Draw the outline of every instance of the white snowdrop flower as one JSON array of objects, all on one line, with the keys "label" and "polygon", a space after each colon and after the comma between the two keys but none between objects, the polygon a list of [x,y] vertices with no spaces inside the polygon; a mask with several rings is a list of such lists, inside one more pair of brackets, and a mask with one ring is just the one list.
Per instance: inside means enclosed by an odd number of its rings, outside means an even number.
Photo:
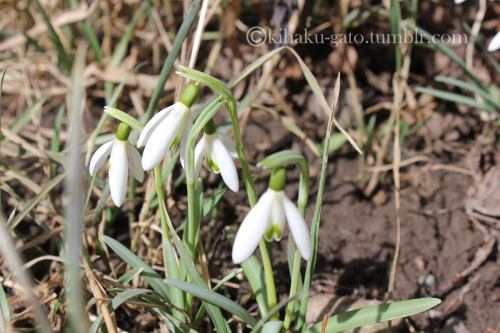
[{"label": "white snowdrop flower", "polygon": [[312,247],[310,235],[307,225],[304,219],[297,208],[286,195],[283,190],[285,182],[285,170],[282,167],[274,169],[271,177],[269,189],[266,191],[244,219],[236,235],[233,246],[232,255],[233,261],[237,264],[241,263],[250,258],[263,235],[267,241],[272,241],[273,237],[277,242],[281,239],[285,224],[285,218],[288,222],[289,228],[298,249],[302,257],[307,261],[311,259],[312,255]]},{"label": "white snowdrop flower", "polygon": [[466,1],[464,0],[455,0],[455,2],[454,0],[455,4],[460,4]]},{"label": "white snowdrop flower", "polygon": [[238,192],[239,186],[238,176],[235,165],[232,159],[233,157],[237,158],[238,156],[234,142],[226,135],[216,131],[216,127],[212,118],[204,128],[204,134],[195,149],[194,155],[195,159],[194,163],[195,167],[195,177],[198,177],[203,159],[205,159],[208,166],[209,170],[216,173],[220,173],[226,185],[234,192]]},{"label": "white snowdrop flower", "polygon": [[102,145],[93,155],[90,162],[89,169],[90,173],[93,177],[104,164],[108,156],[110,156],[109,163],[109,181],[111,196],[113,201],[118,208],[124,203],[127,188],[128,174],[128,162],[130,159],[130,168],[133,175],[139,182],[143,182],[144,172],[141,166],[141,157],[135,146],[127,140],[131,130],[130,126],[125,123],[121,123],[118,128],[116,138]]},{"label": "white snowdrop flower", "polygon": [[173,105],[161,111],[150,120],[142,131],[138,140],[138,148],[145,146],[142,157],[142,166],[144,170],[151,170],[161,162],[169,150],[174,149],[180,141],[180,157],[182,165],[184,166],[185,148],[189,133],[193,125],[191,118],[191,107],[199,93],[199,88],[195,85],[189,84],[183,92],[179,101]]},{"label": "white snowdrop flower", "polygon": [[488,51],[491,52],[496,51],[500,49],[500,31],[496,33],[496,34],[493,38],[488,46]]}]

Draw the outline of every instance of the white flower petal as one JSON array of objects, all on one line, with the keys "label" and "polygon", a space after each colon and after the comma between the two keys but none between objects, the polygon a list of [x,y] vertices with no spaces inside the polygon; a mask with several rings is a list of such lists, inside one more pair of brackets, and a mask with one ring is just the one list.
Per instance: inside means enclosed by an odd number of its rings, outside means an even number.
[{"label": "white flower petal", "polygon": [[239,157],[237,151],[236,152],[236,147],[234,141],[228,136],[222,133],[218,133],[219,138],[222,142],[231,155],[232,157],[237,158]]},{"label": "white flower petal", "polygon": [[203,158],[205,154],[205,133],[198,143],[195,148],[194,157],[194,165],[195,169],[194,173],[196,184],[198,184],[197,180],[199,176],[200,171]]},{"label": "white flower petal", "polygon": [[312,247],[310,233],[308,229],[307,225],[304,219],[295,205],[283,194],[283,202],[286,216],[290,230],[296,245],[302,257],[308,262],[312,257]]},{"label": "white flower petal", "polygon": [[143,146],[148,142],[150,137],[153,132],[163,119],[165,119],[170,113],[170,112],[175,105],[175,104],[171,106],[166,108],[159,112],[149,121],[141,132],[141,133],[138,140],[137,145],[139,148]]},{"label": "white flower petal", "polygon": [[104,144],[98,149],[95,152],[90,160],[89,169],[91,176],[94,176],[97,172],[103,165],[107,157],[110,155],[114,140],[112,140]]},{"label": "white flower petal", "polygon": [[226,148],[220,139],[217,137],[213,142],[213,149],[212,153],[214,157],[215,162],[218,166],[223,179],[226,185],[234,192],[238,192],[239,186],[238,174],[230,153]]},{"label": "white flower petal", "polygon": [[193,124],[191,121],[190,117],[186,117],[185,123],[183,127],[182,133],[180,137],[180,161],[183,168],[185,169],[184,165],[185,157],[186,146],[189,135],[190,132],[193,126]]},{"label": "white flower petal", "polygon": [[155,130],[152,132],[143,152],[142,159],[142,165],[144,170],[151,170],[162,161],[177,135],[183,120],[183,115],[178,113],[177,108],[172,110],[172,112],[157,125]]},{"label": "white flower petal", "polygon": [[460,4],[466,1],[464,0],[455,0],[455,4]]},{"label": "white flower petal", "polygon": [[491,52],[495,51],[500,49],[500,31],[496,33],[496,34],[491,41],[488,47],[488,51]]},{"label": "white flower petal", "polygon": [[128,146],[128,150],[130,163],[130,168],[133,175],[139,182],[142,182],[144,178],[144,172],[142,168],[141,161],[141,157],[138,151],[132,144],[128,143],[127,146]]},{"label": "white flower petal", "polygon": [[232,255],[233,262],[237,264],[242,263],[250,257],[256,248],[260,240],[267,229],[270,220],[270,216],[269,212],[272,201],[272,194],[268,190],[250,211],[243,221],[236,235],[233,246]]},{"label": "white flower petal", "polygon": [[[283,201],[284,194],[282,191],[278,192],[271,190],[268,190],[273,192],[273,198],[271,208],[271,223],[276,226],[282,232],[279,234],[273,233],[273,236],[276,241],[280,240],[284,230],[285,226],[285,213]],[[266,239],[267,241],[271,241],[273,239]]]},{"label": "white flower petal", "polygon": [[127,142],[115,139],[112,150],[110,159],[109,180],[110,190],[112,199],[116,206],[120,207],[124,201],[126,193],[127,187],[128,170],[127,151]]}]

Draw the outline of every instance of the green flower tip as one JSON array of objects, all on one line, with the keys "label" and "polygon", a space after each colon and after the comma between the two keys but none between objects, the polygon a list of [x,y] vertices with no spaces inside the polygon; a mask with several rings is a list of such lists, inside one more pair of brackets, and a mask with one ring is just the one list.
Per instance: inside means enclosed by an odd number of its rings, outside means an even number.
[{"label": "green flower tip", "polygon": [[184,90],[182,93],[179,101],[183,104],[188,107],[192,106],[196,100],[199,94],[200,90],[198,86],[194,84],[189,84]]},{"label": "green flower tip", "polygon": [[216,131],[216,126],[214,121],[212,117],[203,128],[205,134],[210,135],[214,134]]},{"label": "green flower tip", "polygon": [[118,126],[118,128],[116,134],[116,138],[121,141],[127,141],[131,131],[131,127],[127,124],[123,122]]},{"label": "green flower tip", "polygon": [[286,182],[286,171],[283,167],[279,166],[279,167],[274,168],[272,172],[270,177],[269,188],[273,190],[274,191],[278,192],[283,190]]}]

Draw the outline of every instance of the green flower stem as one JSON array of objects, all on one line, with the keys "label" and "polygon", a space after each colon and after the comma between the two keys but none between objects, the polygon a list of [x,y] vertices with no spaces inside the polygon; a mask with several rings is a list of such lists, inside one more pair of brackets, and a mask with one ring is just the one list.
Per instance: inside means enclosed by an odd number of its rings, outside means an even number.
[{"label": "green flower stem", "polygon": [[[166,211],[165,198],[162,179],[161,163],[154,168],[155,182],[158,200],[160,207],[163,237],[163,242],[164,260],[168,278],[179,279],[179,269],[176,264],[177,260],[170,242],[170,235],[168,227],[168,223],[170,219]],[[180,309],[184,309],[184,296],[182,290],[172,287],[170,290],[173,304]],[[186,323],[186,317],[179,311],[173,310],[174,317]]]},{"label": "green flower stem", "polygon": [[[251,208],[254,207],[257,202],[257,197],[254,184],[244,150],[243,142],[240,131],[236,105],[234,99],[230,102],[230,106],[229,108],[232,122],[236,148],[241,163],[244,181]],[[274,275],[273,275],[271,259],[267,250],[264,237],[259,242],[259,248],[261,252],[265,276],[269,312],[277,305]],[[279,320],[279,314],[277,311],[271,318],[272,322]]]},{"label": "green flower stem", "polygon": [[[244,182],[251,208],[257,203],[257,195],[244,149],[243,142],[239,126],[238,114],[236,104],[234,97],[228,88],[221,82],[205,73],[201,72],[185,67],[181,67],[185,72],[175,72],[180,75],[202,83],[208,86],[212,89],[220,96],[222,96],[230,114],[235,141],[236,150],[241,163]],[[276,305],[276,297],[274,277],[272,271],[271,260],[265,244],[264,238],[259,243],[263,261],[266,280],[266,286],[268,297],[269,311]],[[193,135],[198,133],[193,133],[195,128],[197,129],[197,124],[195,124],[186,148],[186,179],[187,183],[194,183],[194,172],[188,171],[189,165],[187,160],[191,157],[194,161],[194,154],[192,146],[195,138]],[[203,127],[212,117],[205,120],[204,113],[208,114],[211,112],[205,109],[198,119],[196,123],[203,120]],[[277,315],[272,318],[278,318]],[[214,100],[211,105],[215,102]]]},{"label": "green flower stem", "polygon": [[295,251],[293,265],[292,278],[289,296],[290,301],[287,305],[284,322],[283,326],[286,331],[289,330],[293,315],[293,311],[295,306],[295,300],[293,297],[297,292],[297,290],[300,274],[301,255],[297,249]]},{"label": "green flower stem", "polygon": [[[257,165],[266,168],[273,168],[273,172],[272,175],[276,173],[279,168],[283,169],[283,165],[290,163],[296,164],[300,170],[300,176],[298,200],[298,208],[301,215],[305,217],[306,209],[308,200],[309,184],[309,167],[306,160],[302,154],[287,150],[289,151],[281,151],[271,155],[262,160]],[[284,323],[283,325],[286,331],[289,329],[291,322],[295,305],[295,297],[300,280],[300,270],[301,256],[298,250],[295,250],[293,262],[289,263],[292,271],[292,279],[289,297],[290,301],[287,306]],[[292,238],[290,234],[289,239],[289,245],[294,247]],[[275,190],[283,189],[284,183],[275,188]],[[270,184],[273,183],[273,176],[271,176]],[[273,184],[276,185],[276,180]]]},{"label": "green flower stem", "polygon": [[[300,278],[300,271],[301,257],[300,253],[296,248],[294,255],[292,278],[289,296],[290,301],[287,306],[283,325],[285,330],[289,330],[293,315],[293,311],[295,306],[295,302],[296,302],[294,297],[297,292],[298,283]],[[305,218],[307,203],[308,199],[309,185],[309,169],[307,163],[297,163],[301,171],[299,184],[298,207],[300,214]]]},{"label": "green flower stem", "polygon": [[[268,303],[268,308],[270,312],[277,304],[277,299],[276,295],[274,275],[273,275],[271,259],[267,250],[266,242],[263,236],[259,242],[259,250],[260,248],[263,263],[265,276],[267,297]],[[279,313],[277,312],[273,314],[270,320],[275,321],[279,320]]]}]

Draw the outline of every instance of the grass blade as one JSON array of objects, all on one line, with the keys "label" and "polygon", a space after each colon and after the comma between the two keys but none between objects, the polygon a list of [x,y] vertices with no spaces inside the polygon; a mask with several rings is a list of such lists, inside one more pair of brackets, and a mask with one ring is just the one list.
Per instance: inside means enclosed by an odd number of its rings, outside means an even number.
[{"label": "grass blade", "polygon": [[66,280],[68,287],[67,301],[69,301],[69,319],[71,328],[77,332],[83,332],[88,330],[88,317],[84,308],[84,298],[80,276],[80,271],[82,244],[82,213],[83,209],[82,205],[83,199],[82,191],[83,185],[83,165],[81,147],[81,143],[82,137],[81,128],[84,100],[83,73],[87,48],[86,42],[80,44],[76,54],[74,65],[71,70],[71,82],[69,94],[69,99],[68,114],[69,126],[68,156],[66,186],[65,193],[68,198],[68,204],[65,211],[66,223],[65,231],[64,235],[67,252],[66,273]]},{"label": "grass blade", "polygon": [[[108,305],[108,309],[111,314],[122,304],[130,299],[143,294],[151,292],[151,290],[145,289],[131,289],[122,292],[113,298],[112,302]],[[101,325],[103,324],[104,320],[102,313],[101,313],[91,326],[88,332],[91,333],[97,333]]]},{"label": "grass blade", "polygon": [[61,182],[65,177],[67,173],[62,173],[53,179],[43,187],[43,189],[25,205],[24,204],[23,209],[20,214],[16,216],[12,223],[7,226],[9,230],[13,230],[26,216],[38,203],[38,202]]},{"label": "grass blade", "polygon": [[304,278],[304,290],[305,295],[302,301],[297,324],[297,331],[300,332],[304,330],[305,326],[305,315],[307,308],[308,293],[310,288],[315,267],[316,261],[319,233],[319,227],[322,205],[323,196],[325,185],[328,160],[328,152],[331,132],[334,121],[334,113],[338,100],[340,89],[340,73],[337,78],[334,90],[334,98],[331,109],[325,137],[325,141],[320,181],[319,186],[313,220],[311,227],[311,235],[313,247],[313,252],[312,259],[308,262]]},{"label": "grass blade", "polygon": [[[194,283],[198,286],[208,289],[208,288],[203,279],[197,270],[191,258],[190,252],[182,242],[176,233],[174,228],[169,218],[167,218],[167,222],[173,241],[186,270]],[[230,332],[229,328],[219,308],[209,303],[204,303],[207,309],[217,332]],[[166,212],[164,214],[168,217],[167,213],[162,200],[160,200],[160,208]]]},{"label": "grass blade", "polygon": [[467,82],[457,79],[448,77],[440,76],[435,77],[436,82],[438,82],[452,85],[467,91],[477,94],[483,98],[486,102],[500,110],[500,101],[490,96],[488,92],[483,90],[476,86]]},{"label": "grass blade", "polygon": [[490,105],[478,102],[477,100],[471,97],[466,96],[455,93],[434,89],[430,88],[420,87],[417,88],[417,92],[426,94],[442,99],[452,102],[457,103],[463,104],[474,108],[479,109],[486,111],[491,114],[496,110]]},{"label": "grass blade", "polygon": [[[371,324],[383,322],[409,316],[425,311],[439,304],[441,301],[435,298],[421,298],[410,300],[402,301],[386,304],[371,306],[356,310],[349,311],[329,318],[326,328],[326,333],[332,333],[341,332],[346,330]],[[305,333],[317,333],[321,332],[322,322],[319,322],[310,329],[305,331]]]},{"label": "grass blade", "polygon": [[228,298],[221,295],[206,288],[200,287],[196,285],[183,281],[172,279],[166,279],[165,282],[186,292],[190,293],[195,296],[203,300],[220,308],[224,309],[237,316],[247,323],[249,326],[253,327],[257,322],[245,309],[238,304]]},{"label": "grass blade", "polygon": [[104,235],[104,240],[109,247],[134,269],[142,268],[141,276],[146,280],[153,289],[164,298],[170,301],[170,293],[167,286],[165,285],[161,276],[142,260],[122,244],[110,237]]},{"label": "grass blade", "polygon": [[40,4],[38,0],[35,0],[37,7],[40,12],[42,19],[47,27],[48,35],[52,42],[57,52],[59,59],[67,73],[71,73],[72,66],[72,62],[70,58],[65,50],[59,37],[55,31],[53,26],[45,12],[43,8]]},{"label": "grass blade", "polygon": [[169,76],[175,60],[188,33],[201,7],[201,0],[194,0],[186,16],[183,21],[172,46],[172,50],[168,55],[159,77],[157,86],[155,88],[148,106],[146,113],[145,123],[151,119],[158,105],[159,99]]},{"label": "grass blade", "polygon": [[2,284],[0,284],[0,330],[2,333],[5,332],[10,332],[10,325],[11,319],[9,306],[7,298]]}]

